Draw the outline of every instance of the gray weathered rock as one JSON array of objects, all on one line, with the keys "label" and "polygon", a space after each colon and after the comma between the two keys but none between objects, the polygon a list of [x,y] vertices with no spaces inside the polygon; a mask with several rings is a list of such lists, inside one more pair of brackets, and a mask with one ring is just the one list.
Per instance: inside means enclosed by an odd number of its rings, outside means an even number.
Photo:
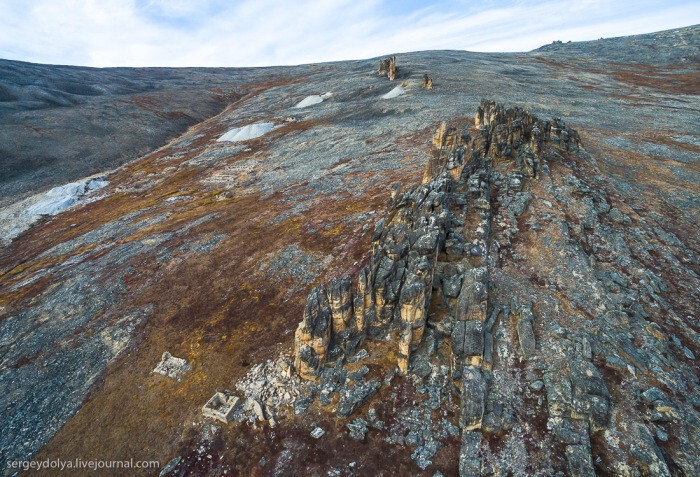
[{"label": "gray weathered rock", "polygon": [[337,412],[338,416],[343,418],[348,417],[360,406],[366,402],[378,391],[381,386],[381,382],[374,380],[370,381],[362,382],[349,386],[341,393],[337,408]]},{"label": "gray weathered rock", "polygon": [[518,322],[517,326],[519,343],[522,354],[525,359],[532,359],[536,353],[536,342],[532,320],[525,318],[521,318]]},{"label": "gray weathered rock", "polygon": [[482,475],[481,470],[481,460],[478,454],[480,448],[482,436],[480,432],[474,431],[463,431],[461,440],[461,444],[459,464],[459,477],[479,477]]},{"label": "gray weathered rock", "polygon": [[565,452],[569,475],[577,477],[595,477],[596,475],[591,458],[590,448],[584,445],[568,445]]},{"label": "gray weathered rock", "polygon": [[366,435],[369,429],[367,421],[361,418],[358,418],[347,424],[349,431],[349,436],[356,440],[360,441],[364,441]]},{"label": "gray weathered rock", "polygon": [[481,356],[484,351],[484,337],[483,322],[476,320],[469,320],[467,321],[456,321],[452,334],[452,350],[456,355],[460,357]]},{"label": "gray weathered rock", "polygon": [[480,428],[485,410],[486,386],[482,373],[477,367],[464,366],[462,373],[462,389],[460,411],[460,426],[464,431],[468,431]]}]

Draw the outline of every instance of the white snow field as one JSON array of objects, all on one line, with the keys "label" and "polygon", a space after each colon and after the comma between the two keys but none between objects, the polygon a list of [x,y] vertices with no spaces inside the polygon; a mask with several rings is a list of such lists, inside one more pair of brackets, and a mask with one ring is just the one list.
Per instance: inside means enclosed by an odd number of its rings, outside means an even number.
[{"label": "white snow field", "polygon": [[109,182],[100,177],[90,177],[79,181],[55,187],[44,193],[40,193],[0,209],[0,245],[5,245],[37,221],[40,217],[56,215],[77,203],[93,201],[100,197],[87,197],[93,192],[106,186]]},{"label": "white snow field", "polygon": [[217,141],[222,142],[224,141],[235,142],[245,141],[259,137],[269,132],[275,128],[275,124],[266,122],[264,123],[256,123],[237,128],[234,128],[230,130],[217,139]]},{"label": "white snow field", "polygon": [[401,86],[397,86],[387,93],[382,96],[383,99],[390,99],[395,98],[405,93],[405,89]]}]

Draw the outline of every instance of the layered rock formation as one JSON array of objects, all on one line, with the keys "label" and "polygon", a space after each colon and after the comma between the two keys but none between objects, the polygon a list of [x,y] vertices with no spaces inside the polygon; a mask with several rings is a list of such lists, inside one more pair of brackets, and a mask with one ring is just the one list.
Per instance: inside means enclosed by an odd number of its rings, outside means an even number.
[{"label": "layered rock formation", "polygon": [[314,377],[324,363],[328,354],[350,356],[367,334],[375,337],[387,333],[393,325],[401,329],[399,369],[406,372],[411,349],[421,341],[426,322],[438,252],[445,238],[447,214],[443,209],[448,180],[437,179],[429,183],[396,195],[388,217],[378,224],[373,236],[371,261],[361,270],[354,288],[346,277],[316,288],[308,297],[304,319],[296,331],[295,361],[302,377]]},{"label": "layered rock formation", "polygon": [[325,286],[319,286],[312,291],[308,298],[304,313],[304,318],[297,329],[295,335],[295,357],[294,364],[301,377],[308,379],[317,376],[320,367],[325,363],[330,342],[332,322],[331,311]]},{"label": "layered rock formation", "polygon": [[[347,277],[316,287],[309,296],[303,320],[297,331],[294,354],[298,372],[303,378],[314,379],[324,372],[326,361],[333,377],[366,338],[384,340],[396,349],[395,369],[401,374],[431,375],[431,360],[439,348],[449,349],[452,392],[457,399],[462,441],[459,466],[461,476],[487,475],[494,464],[503,466],[501,472],[516,464],[481,458],[491,436],[511,433],[510,441],[524,443],[523,429],[513,414],[534,393],[545,390],[538,400],[546,415],[531,418],[544,421],[548,438],[548,465],[563,466],[571,476],[594,476],[598,466],[620,475],[671,475],[669,466],[646,424],[611,423],[612,396],[600,367],[601,363],[613,369],[622,356],[638,370],[647,368],[638,352],[624,345],[624,334],[611,340],[606,329],[601,327],[601,341],[593,341],[580,317],[569,316],[566,330],[555,321],[543,324],[535,309],[539,309],[553,320],[550,299],[524,295],[531,286],[503,275],[504,259],[518,260],[513,241],[522,228],[521,220],[544,176],[551,180],[550,168],[583,153],[579,134],[557,118],[544,122],[520,108],[507,108],[483,100],[474,117],[475,127],[449,127],[443,122],[433,137],[433,150],[422,183],[406,190],[394,188],[386,217],[378,222],[373,235],[371,257],[353,284]],[[662,393],[654,388],[646,392],[645,402],[653,402],[652,421],[670,422],[679,416]],[[674,458],[675,466],[689,468],[689,453],[697,447],[697,426],[693,429]],[[622,458],[612,436],[630,427],[635,437],[631,457]],[[520,378],[523,366],[529,376],[542,376],[527,388],[527,398],[503,394]],[[618,456],[619,463],[594,463],[595,452]],[[636,315],[630,311],[608,312],[623,322]],[[494,289],[494,281],[514,294],[504,302],[504,290]],[[357,407],[342,406],[342,417],[348,417]],[[377,383],[355,386],[376,392]],[[593,200],[601,205],[606,200],[600,196]],[[569,247],[562,254],[578,253]],[[580,191],[591,190],[579,182]],[[423,357],[413,357],[420,348]],[[573,271],[575,277],[586,271]]]},{"label": "layered rock formation", "polygon": [[[387,333],[392,327],[399,330],[399,370],[405,374],[409,365],[411,351],[420,344],[424,333],[435,280],[436,267],[439,260],[454,266],[457,261],[465,271],[455,279],[461,283],[458,294],[452,292],[454,326],[451,335],[453,359],[452,367],[460,376],[465,366],[480,366],[484,355],[488,302],[488,240],[491,227],[491,203],[488,179],[495,161],[508,161],[523,178],[535,178],[542,167],[541,146],[546,143],[566,151],[577,151],[580,145],[578,134],[558,119],[543,122],[519,108],[505,109],[494,102],[483,101],[475,116],[475,137],[442,124],[435,133],[433,158],[427,165],[423,183],[406,191],[394,190],[386,217],[378,222],[372,240],[371,260],[361,271],[354,286],[347,276],[314,289],[308,296],[304,317],[297,330],[295,340],[295,363],[301,377],[314,378],[329,356],[350,356],[367,334],[376,337]],[[517,326],[523,353],[532,357],[535,345],[530,307],[524,307]],[[448,202],[462,206],[462,218],[449,209]],[[479,223],[474,230],[463,230],[466,221]],[[465,234],[473,239],[468,243]]]}]

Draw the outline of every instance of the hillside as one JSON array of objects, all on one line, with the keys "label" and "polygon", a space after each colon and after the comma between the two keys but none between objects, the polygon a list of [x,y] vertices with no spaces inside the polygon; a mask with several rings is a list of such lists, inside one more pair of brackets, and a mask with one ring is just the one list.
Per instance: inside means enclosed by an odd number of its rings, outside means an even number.
[{"label": "hillside", "polygon": [[[86,69],[0,61],[0,151],[2,155],[0,293],[0,464],[29,458],[158,460],[173,475],[496,475],[691,475],[700,465],[700,391],[698,383],[700,284],[700,66],[700,26],[648,35],[546,46],[529,53],[493,54],[435,50],[397,55],[398,77],[393,81],[377,74],[378,59],[263,69]],[[217,391],[242,398],[230,424],[204,417],[202,408]],[[187,361],[188,369],[174,379],[152,372],[166,351]],[[66,199],[64,188],[46,196],[47,189],[75,181],[79,191]],[[433,79],[433,89],[421,88],[424,73]],[[95,173],[100,187],[84,179]]]}]

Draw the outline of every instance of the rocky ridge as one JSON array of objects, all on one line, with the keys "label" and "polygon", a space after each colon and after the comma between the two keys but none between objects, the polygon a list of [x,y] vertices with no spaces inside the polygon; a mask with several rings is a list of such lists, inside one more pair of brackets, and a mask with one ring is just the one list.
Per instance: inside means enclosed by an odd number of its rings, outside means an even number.
[{"label": "rocky ridge", "polygon": [[[544,212],[540,218],[529,209],[533,200],[564,216],[580,202],[593,205],[598,220],[605,216],[622,225],[631,221],[613,212],[601,190],[594,193],[585,180],[569,174],[577,160],[591,163],[577,132],[558,119],[542,121],[520,108],[508,108],[482,100],[471,129],[440,126],[433,137],[433,150],[421,183],[406,190],[393,188],[386,215],[375,227],[369,261],[352,280],[348,274],[312,289],[294,338],[293,369],[304,380],[280,391],[288,397],[301,394],[292,404],[296,415],[316,404],[347,420],[368,407],[381,387],[396,387],[395,375],[409,375],[417,388],[430,397],[413,403],[397,421],[405,424],[386,429],[380,420],[377,428],[390,440],[414,447],[412,457],[421,469],[427,468],[447,436],[461,434],[459,476],[520,474],[537,475],[673,475],[691,475],[697,459],[699,430],[695,408],[669,401],[668,394],[651,385],[679,386],[682,382],[660,363],[694,357],[686,347],[669,356],[657,343],[639,350],[626,345],[633,336],[630,322],[654,327],[656,339],[665,339],[660,326],[650,321],[650,313],[634,303],[635,291],[617,287],[612,298],[587,305],[593,308],[587,316],[566,313],[560,296],[579,291],[569,284],[551,284],[546,292],[535,292],[529,282],[518,284],[518,274],[508,274],[508,261],[521,261],[522,235],[536,233],[544,226],[563,227],[568,236],[554,248],[582,287],[605,287],[605,273],[623,281],[615,263],[582,248],[554,213]],[[385,379],[364,379],[371,369],[354,363],[367,361],[366,340],[378,340],[380,350],[394,349],[395,360],[385,360],[378,366]],[[363,441],[376,417],[376,408],[369,407],[368,420],[358,416],[347,424],[351,438]],[[563,177],[583,192],[567,201],[545,195]],[[280,403],[272,400],[258,420],[276,422]],[[606,382],[619,380],[618,372],[634,380],[630,389],[617,387],[612,394]],[[671,427],[685,430],[673,451],[667,447]],[[633,410],[648,406],[650,412],[632,417]],[[594,233],[601,223],[589,223],[588,234]],[[610,229],[598,232],[613,240]],[[524,218],[530,226],[525,231],[520,228]],[[442,411],[441,422],[430,412]],[[410,422],[421,423],[413,431]],[[682,374],[681,365],[671,366]]]}]

